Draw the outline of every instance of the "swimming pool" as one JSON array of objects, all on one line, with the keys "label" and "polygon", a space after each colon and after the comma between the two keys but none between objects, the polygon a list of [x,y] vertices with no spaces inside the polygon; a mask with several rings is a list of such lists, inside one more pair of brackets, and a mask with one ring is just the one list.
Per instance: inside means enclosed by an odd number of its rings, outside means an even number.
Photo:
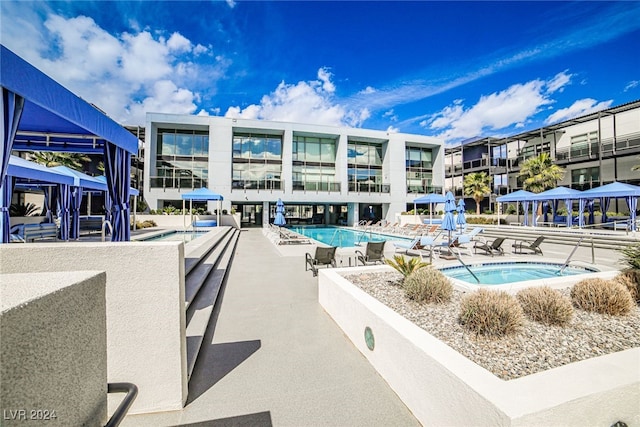
[{"label": "swimming pool", "polygon": [[403,240],[411,240],[403,237],[380,234],[362,230],[356,230],[340,227],[291,227],[290,230],[309,238],[328,245],[340,247],[354,247],[359,245],[363,245],[370,241],[375,242],[394,240],[394,241]]},{"label": "swimming pool", "polygon": [[206,234],[207,231],[168,231],[168,232],[153,236],[146,239],[140,239],[143,241],[182,241],[185,243],[191,242],[193,240]]},{"label": "swimming pool", "polygon": [[444,267],[439,270],[453,281],[454,286],[462,290],[474,290],[488,286],[494,289],[513,291],[528,287],[543,285],[559,288],[568,287],[585,278],[598,277],[611,278],[618,272],[614,271],[604,271],[594,267],[586,267],[573,265],[567,268],[560,274],[562,264],[557,263],[517,261],[507,261],[502,262],[475,264],[468,264],[469,269],[481,280],[479,284],[464,266]]}]

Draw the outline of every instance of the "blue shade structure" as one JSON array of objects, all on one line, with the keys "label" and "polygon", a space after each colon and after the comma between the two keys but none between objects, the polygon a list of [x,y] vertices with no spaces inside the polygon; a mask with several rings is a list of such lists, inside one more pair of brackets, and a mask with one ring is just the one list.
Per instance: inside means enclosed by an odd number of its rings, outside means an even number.
[{"label": "blue shade structure", "polygon": [[624,198],[630,211],[630,220],[631,230],[636,232],[636,220],[637,198],[640,197],[640,186],[633,185],[619,182],[614,182],[602,186],[583,191],[580,197],[587,200],[599,198],[601,202],[602,219],[602,223],[607,223],[607,218],[606,213],[611,198]]},{"label": "blue shade structure", "polygon": [[444,195],[434,193],[430,193],[413,200],[414,206],[414,214],[416,211],[416,204],[429,204],[430,208],[429,212],[430,219],[429,224],[433,224],[433,204],[444,203],[446,199]]},{"label": "blue shade structure", "polygon": [[217,221],[216,225],[219,226],[220,224],[220,203],[223,199],[223,196],[210,190],[204,187],[181,195],[181,197],[183,200],[183,213],[185,209],[185,200],[190,200],[190,214],[192,210],[192,200],[201,201],[218,201],[217,217]]},{"label": "blue shade structure", "polygon": [[[117,217],[112,240],[129,240],[128,197],[130,162],[130,154],[137,152],[139,141],[134,135],[93,106],[80,98],[2,45],[0,45],[0,74],[2,121],[2,138],[0,150],[0,212],[0,243],[9,242],[9,218],[7,197],[10,193],[9,184],[4,185],[11,151],[52,151],[102,154],[105,158],[105,168],[109,182],[107,196]],[[63,215],[67,207],[65,195],[61,208]]]},{"label": "blue shade structure", "polygon": [[286,224],[286,220],[284,216],[285,209],[284,208],[284,204],[280,198],[279,198],[276,204],[276,211],[274,221],[274,225],[280,226],[284,226]]}]

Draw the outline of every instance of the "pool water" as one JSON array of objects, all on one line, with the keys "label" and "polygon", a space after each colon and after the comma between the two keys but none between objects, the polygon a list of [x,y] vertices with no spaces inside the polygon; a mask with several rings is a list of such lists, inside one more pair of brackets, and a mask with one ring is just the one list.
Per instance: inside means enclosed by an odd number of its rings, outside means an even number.
[{"label": "pool water", "polygon": [[397,236],[386,235],[362,230],[356,230],[345,228],[328,226],[330,227],[289,227],[290,230],[322,243],[333,246],[342,247],[354,247],[359,245],[363,245],[370,241],[376,242],[392,240],[396,241],[401,240],[411,240],[409,239]]},{"label": "pool water", "polygon": [[[515,262],[511,263],[500,263],[477,265],[469,265],[470,270],[477,276],[481,285],[499,285],[533,280],[557,278],[597,272],[598,270],[574,267],[567,267],[560,275],[561,264],[547,263],[538,263]],[[451,278],[459,280],[473,284],[477,283],[474,277],[462,266],[458,266],[440,269],[442,273]]]},{"label": "pool water", "polygon": [[186,243],[196,239],[197,238],[202,236],[208,232],[204,231],[189,231],[185,232],[179,231],[171,232],[146,239],[143,241],[182,241]]}]

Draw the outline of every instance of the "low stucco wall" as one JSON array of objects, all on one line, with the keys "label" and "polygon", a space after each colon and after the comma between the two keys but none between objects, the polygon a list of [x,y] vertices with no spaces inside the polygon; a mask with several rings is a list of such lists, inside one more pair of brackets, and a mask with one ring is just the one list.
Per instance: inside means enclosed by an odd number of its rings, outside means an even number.
[{"label": "low stucco wall", "polygon": [[[217,215],[193,215],[193,218],[189,215],[156,215],[138,214],[136,217],[136,221],[141,222],[149,220],[155,222],[157,226],[162,227],[176,228],[178,229],[190,227],[191,219],[196,220],[217,220]],[[226,214],[228,215],[220,215],[220,225],[228,225],[239,228],[239,223],[237,224],[233,215]]]},{"label": "low stucco wall", "polygon": [[[501,380],[367,294],[339,275],[340,269],[326,269],[319,272],[319,302],[377,371],[384,378],[423,425],[474,426],[519,426],[560,425],[564,426],[611,425],[620,419],[630,425],[640,424],[640,414],[637,410],[640,399],[640,371],[638,367],[640,347],[583,361],[509,381]],[[373,352],[367,348],[363,331],[368,326],[373,331],[375,346]],[[349,268],[348,272],[372,271],[372,267]]]},{"label": "low stucco wall", "polygon": [[0,425],[7,426],[42,425],[61,426],[79,425],[102,426],[107,422],[107,362],[105,292],[106,275],[102,272],[66,272],[68,273],[0,274],[0,302],[1,306],[0,325],[0,398],[2,414]]},{"label": "low stucco wall", "polygon": [[[85,270],[106,271],[106,306],[108,382],[130,382],[138,385],[139,393],[129,413],[140,413],[181,409],[186,401],[187,393],[186,350],[184,295],[184,246],[182,242],[167,242],[40,243],[0,245],[0,273],[24,273]],[[109,410],[113,410],[122,399],[122,395],[109,396]]]}]

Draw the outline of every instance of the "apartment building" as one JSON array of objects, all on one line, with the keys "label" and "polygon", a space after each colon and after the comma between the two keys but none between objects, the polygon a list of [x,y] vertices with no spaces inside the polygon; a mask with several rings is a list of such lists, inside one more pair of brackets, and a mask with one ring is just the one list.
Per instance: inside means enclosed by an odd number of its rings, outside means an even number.
[{"label": "apartment building", "polygon": [[[143,194],[150,208],[157,209],[168,205],[181,206],[181,193],[204,186],[224,196],[223,210],[240,212],[243,226],[259,226],[273,219],[277,200],[284,201],[289,223],[353,224],[362,219],[384,219],[392,221],[398,212],[405,211],[415,198],[427,193],[441,192],[444,184],[444,157],[443,141],[433,137],[344,127],[217,117],[148,113],[145,132]],[[208,210],[216,209],[213,202]]]},{"label": "apartment building", "polygon": [[[462,196],[464,175],[483,171],[493,178],[492,193],[482,202],[481,209],[493,209],[496,197],[523,188],[519,177],[520,167],[524,160],[547,152],[555,163],[566,170],[563,180],[557,185],[583,190],[618,181],[640,186],[640,170],[632,170],[633,166],[640,164],[640,100],[504,138],[485,137],[467,140],[458,145],[445,149],[445,189],[450,190],[457,196]],[[467,205],[472,208],[474,202],[470,200]]]}]

